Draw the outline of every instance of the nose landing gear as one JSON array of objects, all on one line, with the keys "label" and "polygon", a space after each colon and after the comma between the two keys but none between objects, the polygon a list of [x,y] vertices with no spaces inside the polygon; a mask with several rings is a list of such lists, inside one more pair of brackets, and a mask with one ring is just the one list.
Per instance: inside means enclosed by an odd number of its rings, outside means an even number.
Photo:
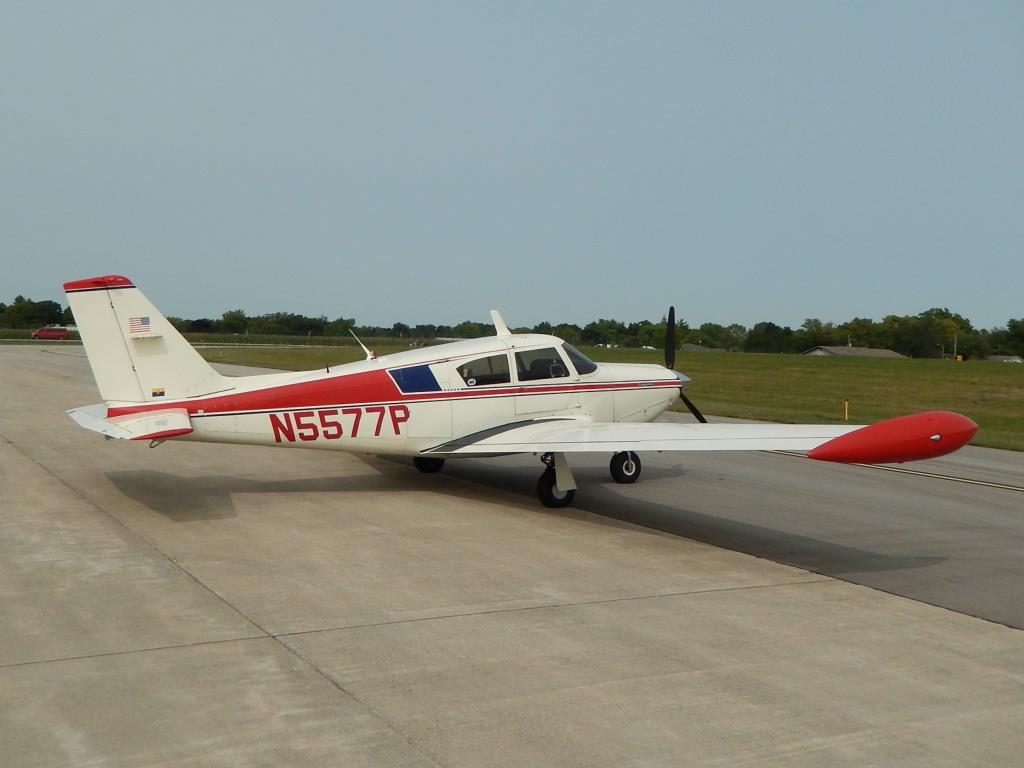
[{"label": "nose landing gear", "polygon": [[610,473],[612,477],[617,483],[624,484],[630,484],[636,482],[640,475],[642,466],[639,457],[636,453],[630,451],[628,452],[621,452],[614,454],[610,462]]}]

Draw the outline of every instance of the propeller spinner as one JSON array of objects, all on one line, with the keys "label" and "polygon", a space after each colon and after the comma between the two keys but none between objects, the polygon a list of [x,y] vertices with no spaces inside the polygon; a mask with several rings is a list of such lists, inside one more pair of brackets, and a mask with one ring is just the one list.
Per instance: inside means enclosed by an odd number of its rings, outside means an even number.
[{"label": "propeller spinner", "polygon": [[[675,316],[674,306],[670,306],[667,320],[665,338],[665,367],[671,370],[675,369],[676,339]],[[700,411],[684,393],[682,387],[680,387],[680,398],[698,422],[707,424],[707,420]]]}]

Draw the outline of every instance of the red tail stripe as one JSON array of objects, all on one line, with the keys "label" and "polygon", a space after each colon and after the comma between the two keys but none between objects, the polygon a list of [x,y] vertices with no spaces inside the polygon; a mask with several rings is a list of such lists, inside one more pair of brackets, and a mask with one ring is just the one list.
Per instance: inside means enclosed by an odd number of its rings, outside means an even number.
[{"label": "red tail stripe", "polygon": [[65,292],[84,290],[93,290],[101,288],[124,287],[135,287],[129,278],[119,275],[106,275],[77,280],[64,283],[63,286]]}]

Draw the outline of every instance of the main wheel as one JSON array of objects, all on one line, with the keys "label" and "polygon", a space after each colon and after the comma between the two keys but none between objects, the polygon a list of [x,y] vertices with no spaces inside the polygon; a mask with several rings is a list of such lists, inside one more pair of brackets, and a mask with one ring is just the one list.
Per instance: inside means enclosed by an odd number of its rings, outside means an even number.
[{"label": "main wheel", "polygon": [[435,473],[441,470],[446,460],[439,458],[418,456],[413,458],[413,464],[421,473]]},{"label": "main wheel", "polygon": [[556,481],[556,474],[553,468],[544,470],[537,483],[537,495],[543,505],[550,508],[560,508],[568,506],[574,498],[575,490],[562,491],[557,488]]},{"label": "main wheel", "polygon": [[634,483],[639,477],[641,470],[641,462],[637,454],[633,452],[621,452],[613,455],[610,464],[610,472],[614,480],[619,483],[626,484]]}]

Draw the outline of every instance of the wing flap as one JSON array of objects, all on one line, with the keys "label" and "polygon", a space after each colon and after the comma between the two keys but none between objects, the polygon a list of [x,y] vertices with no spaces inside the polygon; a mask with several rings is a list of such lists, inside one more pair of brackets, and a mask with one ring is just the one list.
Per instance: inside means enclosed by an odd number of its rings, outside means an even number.
[{"label": "wing flap", "polygon": [[859,426],[841,425],[725,424],[631,423],[601,423],[562,420],[531,422],[463,438],[440,445],[425,452],[437,455],[463,456],[508,453],[659,451],[717,451],[782,450],[809,451],[833,439],[857,430]]}]

